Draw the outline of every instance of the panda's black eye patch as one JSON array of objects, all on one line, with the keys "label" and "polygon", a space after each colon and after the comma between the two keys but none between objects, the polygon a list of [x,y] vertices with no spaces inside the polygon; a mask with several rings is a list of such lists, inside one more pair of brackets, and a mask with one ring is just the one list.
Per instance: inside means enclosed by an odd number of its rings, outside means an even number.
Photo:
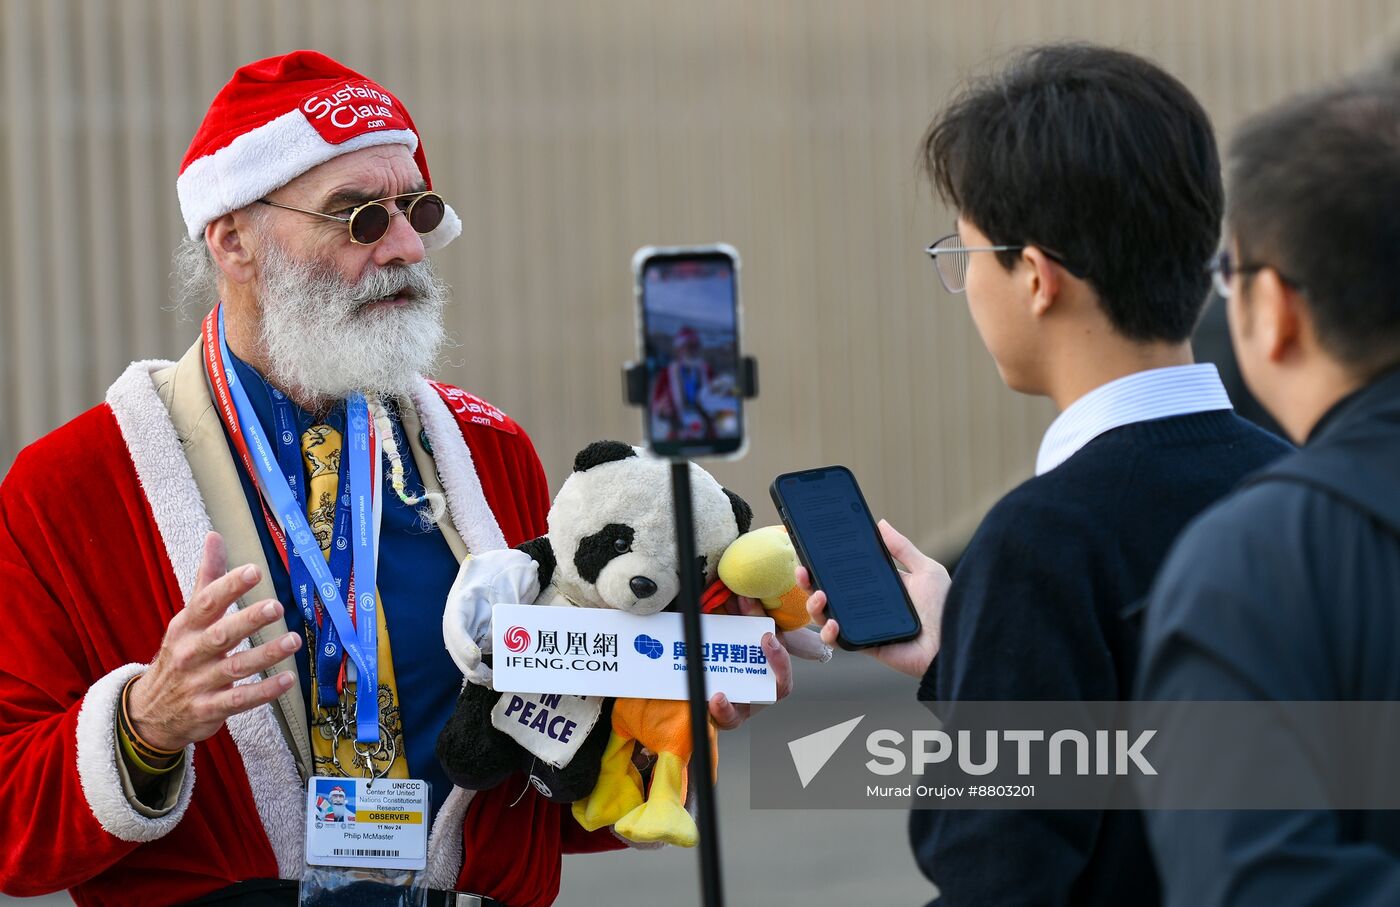
[{"label": "panda's black eye patch", "polygon": [[596,532],[579,540],[575,554],[574,563],[579,575],[585,582],[595,583],[605,566],[615,558],[630,551],[636,533],[631,526],[613,523],[605,526]]}]

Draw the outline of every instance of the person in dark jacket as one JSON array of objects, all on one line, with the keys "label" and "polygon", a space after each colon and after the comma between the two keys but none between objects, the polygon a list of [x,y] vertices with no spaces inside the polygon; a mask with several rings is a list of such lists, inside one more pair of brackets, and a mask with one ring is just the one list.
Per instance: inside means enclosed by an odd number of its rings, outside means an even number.
[{"label": "person in dark jacket", "polygon": [[[1227,250],[1216,258],[1217,291],[1227,296],[1232,339],[1245,380],[1264,406],[1303,448],[1252,478],[1243,489],[1202,516],[1180,537],[1154,586],[1147,611],[1138,694],[1152,700],[1400,700],[1400,300],[1395,271],[1400,252],[1400,84],[1393,80],[1340,87],[1292,101],[1248,123],[1231,147]],[[1170,905],[1400,904],[1400,818],[1391,812],[1161,810],[1147,813],[1150,836]],[[1308,764],[1300,737],[1286,750],[1270,749],[1270,766]]]},{"label": "person in dark jacket", "polygon": [[[965,293],[973,320],[1008,387],[1050,398],[1061,412],[1043,438],[1034,476],[997,503],[979,526],[951,581],[886,524],[880,526],[925,625],[920,639],[873,650],[887,665],[922,678],[918,693],[950,724],[957,721],[958,703],[979,700],[1112,700],[1128,698],[1136,667],[1138,627],[1122,613],[1142,598],[1177,532],[1251,472],[1287,451],[1287,444],[1235,416],[1214,366],[1193,364],[1189,339],[1210,285],[1206,264],[1218,243],[1224,195],[1212,130],[1206,114],[1182,83],[1140,56],[1091,45],[1069,44],[1031,49],[999,74],[974,86],[935,121],[924,140],[926,167],[941,196],[957,210],[957,232],[930,246],[946,290]],[[1152,905],[1159,888],[1138,812],[918,809],[911,815],[910,834],[918,863],[950,907],[1029,904]],[[826,598],[815,591],[808,610],[820,615]],[[823,636],[834,642],[836,627],[828,621]]]}]

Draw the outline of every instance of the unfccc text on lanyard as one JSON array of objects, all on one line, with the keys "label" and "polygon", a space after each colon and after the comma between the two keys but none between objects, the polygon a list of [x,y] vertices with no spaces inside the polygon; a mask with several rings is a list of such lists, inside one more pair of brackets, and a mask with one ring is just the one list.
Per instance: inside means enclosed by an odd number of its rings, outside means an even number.
[{"label": "unfccc text on lanyard", "polygon": [[[356,739],[362,744],[379,742],[377,649],[375,540],[373,536],[373,478],[372,437],[366,402],[359,394],[347,400],[347,438],[349,461],[350,528],[352,557],[350,592],[356,610],[353,618],[303,512],[302,506],[280,467],[246,392],[236,374],[226,339],[222,303],[204,320],[205,363],[219,409],[239,457],[259,488],[270,533],[285,564],[294,556],[313,579],[318,599],[357,670],[360,695],[356,696]],[[334,647],[329,657],[324,639],[318,643],[318,661],[333,656],[338,666],[339,652]],[[316,627],[316,617],[303,601],[303,617]]]}]

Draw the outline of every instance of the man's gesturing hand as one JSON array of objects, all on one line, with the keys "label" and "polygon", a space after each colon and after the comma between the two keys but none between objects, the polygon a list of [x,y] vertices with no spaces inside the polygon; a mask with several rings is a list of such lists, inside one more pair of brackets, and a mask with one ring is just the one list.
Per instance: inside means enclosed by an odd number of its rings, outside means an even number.
[{"label": "man's gesturing hand", "polygon": [[[885,544],[894,560],[903,568],[900,575],[921,622],[921,632],[916,638],[903,642],[868,648],[861,650],[897,671],[920,678],[927,671],[939,649],[942,614],[951,581],[947,570],[939,563],[922,552],[907,538],[896,530],[886,520],[881,520],[878,527]],[[827,599],[823,591],[813,591],[809,573],[800,565],[796,570],[796,578],[800,587],[809,593],[807,612],[821,628],[821,639],[828,645],[836,645],[839,627],[835,620],[828,619],[826,612]]]},{"label": "man's gesturing hand", "polygon": [[228,607],[257,584],[260,572],[252,564],[227,573],[226,549],[220,534],[211,532],[206,538],[193,594],[185,608],[170,621],[160,648],[149,669],[129,688],[127,713],[137,734],[153,747],[172,751],[214,735],[228,717],[272,701],[291,686],[296,676],[288,671],[255,683],[234,686],[234,682],[267,669],[298,649],[302,637],[290,632],[250,650],[233,655],[226,654],[248,636],[280,618],[283,608],[276,600],[263,601],[226,615]]}]

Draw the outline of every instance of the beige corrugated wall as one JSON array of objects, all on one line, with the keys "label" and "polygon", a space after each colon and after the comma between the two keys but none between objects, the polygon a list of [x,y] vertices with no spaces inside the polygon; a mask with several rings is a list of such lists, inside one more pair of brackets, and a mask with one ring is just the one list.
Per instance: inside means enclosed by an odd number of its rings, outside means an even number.
[{"label": "beige corrugated wall", "polygon": [[776,472],[834,461],[853,466],[875,508],[937,550],[958,542],[998,493],[1028,475],[1049,404],[1006,392],[978,342],[963,302],[943,293],[921,248],[950,225],[915,173],[918,136],[961,77],[1018,45],[1069,36],[1114,43],[1155,57],[1198,92],[1224,136],[1241,117],[1289,93],[1363,66],[1400,18],[1400,0],[1057,0],[1053,2],[364,2],[190,2],[186,0],[0,0],[0,471],[25,444],[93,404],[129,359],[179,356],[196,330],[168,311],[169,254],[181,232],[174,183],[180,159],[208,101],[239,64],[298,47],[317,47],[381,81],[406,101],[422,131],[435,182],[464,217],[464,236],[436,257],[456,291],[449,324],[458,341],[442,376],[490,399],[526,424],[556,485],[578,447],[598,437],[636,438],[640,419],[620,403],[619,365],[635,352],[628,258],[642,244],[726,240],[742,250],[748,350],[761,359],[763,395],[751,408],[751,454],[714,471],[772,518],[765,487]]}]

